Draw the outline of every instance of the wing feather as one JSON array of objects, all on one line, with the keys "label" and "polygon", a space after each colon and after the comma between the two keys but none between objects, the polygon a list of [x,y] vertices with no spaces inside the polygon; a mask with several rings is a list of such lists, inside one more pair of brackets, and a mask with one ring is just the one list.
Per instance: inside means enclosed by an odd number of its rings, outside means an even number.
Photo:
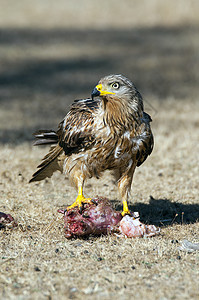
[{"label": "wing feather", "polygon": [[93,113],[97,108],[99,104],[99,100],[86,99],[84,100],[75,101],[71,107],[71,109],[64,119],[60,124],[57,133],[59,141],[59,144],[63,149],[66,155],[69,155],[80,151],[84,151],[93,145],[95,138],[93,134],[93,126],[94,118]]},{"label": "wing feather", "polygon": [[139,167],[147,158],[152,152],[154,144],[154,140],[150,125],[150,122],[152,122],[152,120],[150,116],[147,113],[143,112],[143,115],[141,127],[141,132],[139,136],[139,145],[140,143],[139,149],[136,156],[137,156],[137,167]]},{"label": "wing feather", "polygon": [[58,145],[52,147],[47,155],[43,158],[42,163],[38,166],[39,170],[34,173],[32,178],[30,182],[42,180],[47,177],[51,177],[54,171],[58,170],[62,171],[58,163],[58,156],[64,151],[66,155],[70,155],[74,153],[88,149],[95,142],[95,138],[93,134],[92,126],[94,120],[93,113],[97,108],[99,104],[99,100],[86,99],[84,100],[76,100],[71,107],[69,112],[64,119],[59,125],[57,132],[50,130],[40,130],[34,134],[37,139],[34,145],[54,144],[56,143]]}]

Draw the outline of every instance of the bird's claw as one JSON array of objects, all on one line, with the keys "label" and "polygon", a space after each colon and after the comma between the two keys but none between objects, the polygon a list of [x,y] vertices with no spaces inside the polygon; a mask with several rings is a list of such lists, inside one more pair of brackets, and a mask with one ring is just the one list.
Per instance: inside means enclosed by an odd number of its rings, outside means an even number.
[{"label": "bird's claw", "polygon": [[127,211],[123,210],[121,214],[123,218],[126,214],[127,215],[132,216],[131,212],[128,210]]},{"label": "bird's claw", "polygon": [[84,213],[83,212],[83,205],[80,205],[79,208],[80,214]]},{"label": "bird's claw", "polygon": [[91,202],[96,205],[99,204],[93,199],[91,199]]},{"label": "bird's claw", "polygon": [[84,196],[78,195],[77,199],[76,200],[73,204],[66,208],[67,212],[68,211],[73,208],[76,207],[78,207],[81,214],[82,214],[84,206],[84,204],[90,203],[94,203],[93,202],[91,198],[85,198]]}]

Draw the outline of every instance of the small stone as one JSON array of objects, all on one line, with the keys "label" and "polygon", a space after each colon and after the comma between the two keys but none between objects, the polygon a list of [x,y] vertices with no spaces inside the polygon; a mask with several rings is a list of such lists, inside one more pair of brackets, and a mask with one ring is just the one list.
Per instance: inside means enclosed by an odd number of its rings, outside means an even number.
[{"label": "small stone", "polygon": [[70,292],[73,293],[77,292],[77,288],[75,287],[74,287],[70,289]]},{"label": "small stone", "polygon": [[98,257],[97,260],[98,261],[102,261],[104,259],[102,257]]},{"label": "small stone", "polygon": [[73,245],[76,247],[82,247],[82,244],[79,242],[78,242]]}]

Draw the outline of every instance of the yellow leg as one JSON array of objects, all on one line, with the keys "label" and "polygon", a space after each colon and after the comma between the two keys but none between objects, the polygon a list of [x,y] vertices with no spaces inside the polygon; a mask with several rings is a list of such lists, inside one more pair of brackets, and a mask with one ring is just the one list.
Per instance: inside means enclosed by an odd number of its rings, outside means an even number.
[{"label": "yellow leg", "polygon": [[74,203],[68,207],[67,206],[67,210],[69,210],[74,207],[78,206],[80,208],[82,207],[82,203],[89,203],[91,202],[91,198],[86,198],[83,196],[83,192],[82,187],[81,185],[78,190],[78,195]]},{"label": "yellow leg", "polygon": [[125,199],[123,202],[123,207],[122,216],[129,215],[131,215],[130,211],[129,211],[127,202]]}]

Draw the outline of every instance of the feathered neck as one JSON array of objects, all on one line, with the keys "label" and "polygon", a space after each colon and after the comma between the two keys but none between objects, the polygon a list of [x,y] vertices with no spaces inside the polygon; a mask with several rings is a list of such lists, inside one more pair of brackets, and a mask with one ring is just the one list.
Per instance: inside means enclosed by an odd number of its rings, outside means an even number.
[{"label": "feathered neck", "polygon": [[105,97],[103,97],[104,120],[104,124],[109,126],[111,130],[115,133],[121,133],[126,131],[127,130],[133,130],[140,122],[140,118],[142,117],[143,111],[143,107],[142,98],[140,102],[139,97],[132,100],[128,100],[124,98],[122,99],[108,95]]}]

